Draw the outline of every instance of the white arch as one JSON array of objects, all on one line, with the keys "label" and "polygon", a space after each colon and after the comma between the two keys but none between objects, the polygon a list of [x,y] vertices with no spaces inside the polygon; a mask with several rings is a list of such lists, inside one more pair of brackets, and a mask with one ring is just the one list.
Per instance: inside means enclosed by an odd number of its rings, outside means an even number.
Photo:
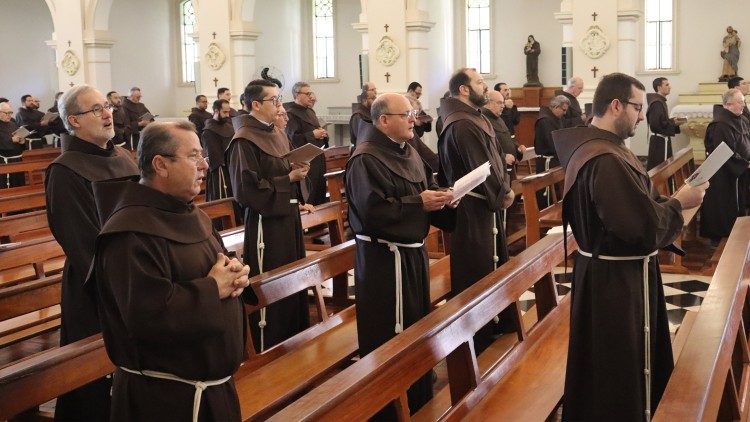
[{"label": "white arch", "polygon": [[108,31],[109,27],[109,18],[113,0],[89,0],[86,5],[84,20],[84,30],[99,31]]}]

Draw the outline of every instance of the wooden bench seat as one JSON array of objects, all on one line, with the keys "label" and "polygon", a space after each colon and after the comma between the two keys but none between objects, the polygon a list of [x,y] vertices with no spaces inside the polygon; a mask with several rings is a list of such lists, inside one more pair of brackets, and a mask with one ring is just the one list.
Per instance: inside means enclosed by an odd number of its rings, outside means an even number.
[{"label": "wooden bench seat", "polygon": [[750,217],[740,217],[736,221],[700,308],[688,333],[663,396],[653,418],[655,422],[670,421],[747,420],[750,413],[750,353],[747,340],[750,299],[748,288],[750,281]]},{"label": "wooden bench seat", "polygon": [[[564,259],[562,234],[547,236],[459,295],[451,299],[398,336],[333,377],[271,417],[271,420],[364,420],[389,403],[394,403],[401,420],[409,420],[405,391],[417,379],[445,359],[447,364],[450,396],[449,408],[437,412],[442,418],[456,420],[466,416],[498,382],[512,376],[514,370],[527,354],[550,343],[567,351],[567,347],[549,336],[565,337],[564,326],[569,310],[565,300],[558,306],[557,295],[550,273],[555,265]],[[503,336],[502,343],[514,339],[502,356],[499,360],[487,364],[488,370],[481,374],[473,349],[473,335],[501,311],[517,301],[519,296],[532,286],[536,286],[538,323],[528,328],[523,321],[520,336]],[[541,403],[536,403],[534,394],[525,394],[526,408],[543,407]],[[569,251],[574,251],[576,246],[572,237],[568,237]],[[554,389],[550,394],[557,395]]]},{"label": "wooden bench seat", "polygon": [[9,245],[0,250],[0,287],[5,287],[26,280],[30,277],[35,278],[40,278],[60,272],[64,263],[64,253],[61,247],[52,236]]},{"label": "wooden bench seat", "polygon": [[196,206],[206,213],[212,220],[220,223],[222,231],[233,228],[237,226],[237,220],[234,205],[234,200],[231,198],[226,198],[212,201],[196,203]]},{"label": "wooden bench seat", "polygon": [[[556,167],[546,172],[528,176],[522,179],[518,179],[524,206],[526,243],[526,247],[528,248],[540,239],[542,234],[542,230],[548,229],[561,224],[561,206],[558,202],[557,193],[555,186],[561,185],[564,181],[565,173],[564,169],[560,167]],[[538,191],[549,187],[553,187],[550,190],[550,202],[552,205],[540,210],[536,195]],[[559,216],[559,222],[556,218]]]},{"label": "wooden bench seat", "polygon": [[[337,274],[344,274],[354,267],[355,244],[352,240],[297,262],[254,277],[252,286],[260,303],[247,310],[254,311],[265,305],[282,299],[307,288],[316,289],[317,304],[322,322],[257,356],[253,348],[249,347],[250,360],[238,373],[236,384],[240,399],[243,420],[265,419],[325,379],[341,370],[357,352],[358,346],[354,305],[329,318],[325,313],[318,287],[323,281]],[[445,257],[431,265],[431,301],[433,305],[446,297],[450,286],[449,257]]]},{"label": "wooden bench seat", "polygon": [[10,213],[16,213],[46,208],[46,199],[44,191],[42,190],[36,192],[19,194],[17,195],[0,195],[0,217],[5,216]]},{"label": "wooden bench seat", "polygon": [[48,228],[47,216],[45,210],[40,210],[21,214],[4,217],[0,217],[0,239],[4,238],[11,242],[18,242],[21,235],[26,232],[34,232],[43,229]]}]

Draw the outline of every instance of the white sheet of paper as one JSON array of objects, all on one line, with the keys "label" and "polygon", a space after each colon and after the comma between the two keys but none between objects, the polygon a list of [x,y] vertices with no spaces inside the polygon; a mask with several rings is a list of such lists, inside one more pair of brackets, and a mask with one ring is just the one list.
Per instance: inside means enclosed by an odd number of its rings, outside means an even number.
[{"label": "white sheet of paper", "polygon": [[321,154],[324,153],[324,149],[309,143],[295,149],[284,155],[284,158],[286,158],[292,163],[306,162],[310,162],[312,159]]},{"label": "white sheet of paper", "polygon": [[58,118],[59,117],[59,113],[55,112],[45,112],[47,113],[43,116],[42,121],[45,121],[50,122]]},{"label": "white sheet of paper", "polygon": [[735,154],[724,141],[707,157],[707,158],[703,163],[685,182],[694,187],[702,184],[709,180],[726,162],[730,158]]},{"label": "white sheet of paper", "polygon": [[533,147],[527,147],[520,161],[524,161],[532,159],[537,157],[537,155],[535,152],[535,148]]},{"label": "white sheet of paper", "polygon": [[22,138],[25,138],[34,133],[36,132],[34,131],[30,131],[24,126],[22,126],[12,133],[12,136],[18,136]]},{"label": "white sheet of paper", "polygon": [[490,174],[490,163],[487,161],[462,177],[454,183],[453,190],[454,202],[460,199],[473,189],[485,181]]}]

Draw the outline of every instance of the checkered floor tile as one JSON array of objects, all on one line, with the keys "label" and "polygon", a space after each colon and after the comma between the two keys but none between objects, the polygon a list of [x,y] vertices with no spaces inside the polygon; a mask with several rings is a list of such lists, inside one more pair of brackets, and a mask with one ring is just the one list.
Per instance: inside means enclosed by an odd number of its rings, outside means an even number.
[{"label": "checkered floor tile", "polygon": [[[675,333],[679,327],[687,311],[698,311],[709,285],[711,278],[697,275],[663,274],[662,277],[668,318],[671,333]],[[570,267],[567,274],[564,274],[564,268],[556,268],[554,272],[559,298],[570,292],[572,273]],[[534,306],[536,300],[532,289],[521,294],[520,305],[523,314]]]}]

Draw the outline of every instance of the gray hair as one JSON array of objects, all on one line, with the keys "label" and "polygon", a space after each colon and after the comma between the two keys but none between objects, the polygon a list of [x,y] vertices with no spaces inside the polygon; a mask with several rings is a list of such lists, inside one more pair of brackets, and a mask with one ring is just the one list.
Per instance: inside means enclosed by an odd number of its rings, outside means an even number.
[{"label": "gray hair", "polygon": [[563,95],[557,95],[550,101],[549,106],[550,109],[557,108],[561,107],[564,104],[570,105],[570,100],[566,97]]},{"label": "gray hair", "polygon": [[300,81],[295,83],[292,87],[292,95],[295,100],[298,95],[300,90],[301,89],[305,87],[310,87],[310,85],[306,82]]},{"label": "gray hair", "polygon": [[573,76],[567,81],[566,88],[567,89],[574,87],[578,82],[582,82],[582,78],[581,78],[577,76]]},{"label": "gray hair", "polygon": [[96,90],[94,87],[86,84],[81,85],[77,85],[64,92],[64,94],[59,98],[57,103],[60,117],[66,129],[71,135],[75,135],[75,128],[70,123],[68,118],[75,115],[83,112],[77,98]]},{"label": "gray hair", "polygon": [[736,94],[741,94],[740,90],[736,88],[734,88],[727,90],[722,96],[722,104],[728,104],[733,101]]},{"label": "gray hair", "polygon": [[388,102],[387,100],[387,96],[380,96],[374,101],[371,107],[371,116],[373,124],[377,127],[379,124],[379,120],[380,116],[389,112]]},{"label": "gray hair", "polygon": [[152,178],[154,174],[152,163],[153,159],[156,155],[169,156],[174,156],[179,146],[173,136],[175,132],[180,130],[188,132],[195,133],[197,128],[190,122],[185,120],[172,122],[152,122],[140,133],[140,141],[137,150],[137,159],[142,178],[147,180]]}]

